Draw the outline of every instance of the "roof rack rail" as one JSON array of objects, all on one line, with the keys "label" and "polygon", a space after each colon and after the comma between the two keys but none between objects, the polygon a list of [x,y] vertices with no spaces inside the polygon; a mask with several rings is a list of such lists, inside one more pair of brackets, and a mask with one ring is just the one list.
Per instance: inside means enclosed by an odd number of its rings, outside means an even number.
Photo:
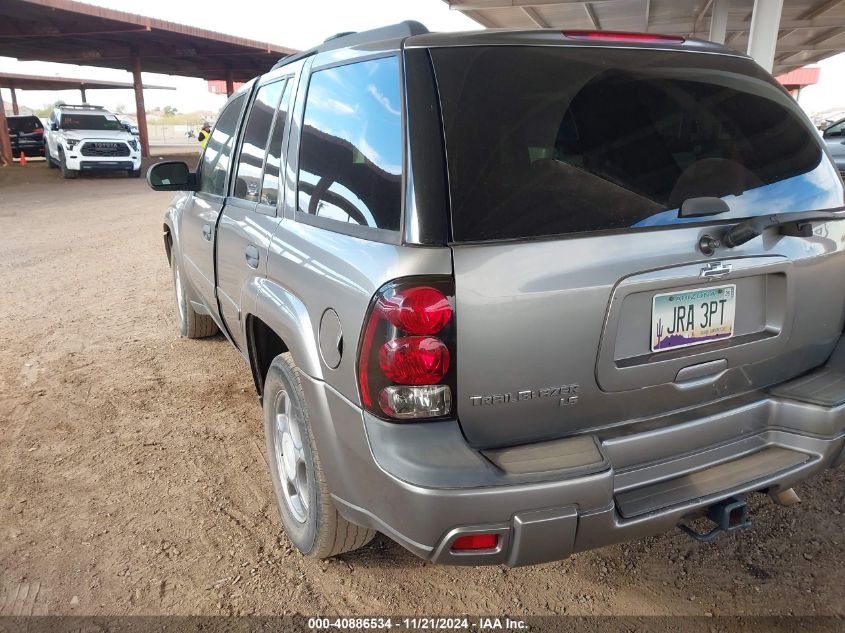
[{"label": "roof rack rail", "polygon": [[343,31],[345,32],[340,32],[338,33],[325,38],[324,43],[342,37],[358,33],[355,31]]},{"label": "roof rack rail", "polygon": [[83,104],[64,104],[57,106],[60,109],[74,109],[97,110],[104,110],[104,106],[97,105]]},{"label": "roof rack rail", "polygon": [[390,39],[397,39],[429,33],[428,29],[420,22],[408,20],[395,24],[364,31],[339,33],[326,39],[321,45],[299,53],[281,58],[272,68],[275,69],[294,61],[314,54],[339,48]]}]

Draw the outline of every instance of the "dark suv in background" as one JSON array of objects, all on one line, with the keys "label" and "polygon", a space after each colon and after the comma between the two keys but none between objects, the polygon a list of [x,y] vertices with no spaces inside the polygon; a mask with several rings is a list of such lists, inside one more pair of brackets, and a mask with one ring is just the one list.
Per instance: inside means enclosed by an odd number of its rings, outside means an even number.
[{"label": "dark suv in background", "polygon": [[43,124],[39,118],[33,115],[23,115],[19,116],[8,116],[7,121],[11,142],[13,156],[18,159],[22,150],[26,157],[43,157],[45,153],[44,132]]},{"label": "dark suv in background", "polygon": [[[797,499],[791,486],[842,461],[845,438],[845,231],[842,182],[817,132],[790,96],[750,58],[718,44],[650,34],[538,30],[433,34],[415,22],[344,36],[287,59],[236,92],[221,112],[195,174],[183,163],[159,163],[147,176],[154,189],[179,191],[164,218],[165,249],[172,269],[180,331],[190,338],[223,332],[248,362],[263,405],[268,460],[285,531],[302,553],[321,558],[362,546],[378,530],[425,559],[444,563],[525,565],[564,558],[571,553],[681,527],[700,540],[749,526],[745,496],[759,491],[786,505]],[[706,514],[713,530],[696,533],[688,522]]]}]

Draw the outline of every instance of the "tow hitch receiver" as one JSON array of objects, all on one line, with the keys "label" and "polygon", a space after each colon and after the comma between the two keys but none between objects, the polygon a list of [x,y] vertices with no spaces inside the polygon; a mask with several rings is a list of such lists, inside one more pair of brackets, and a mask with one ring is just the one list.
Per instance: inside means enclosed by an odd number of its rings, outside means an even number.
[{"label": "tow hitch receiver", "polygon": [[728,533],[751,527],[752,523],[748,515],[748,509],[745,501],[732,496],[708,508],[707,518],[717,525],[708,532],[701,533],[682,523],[677,526],[692,538],[702,542],[709,542],[714,540],[723,533]]}]

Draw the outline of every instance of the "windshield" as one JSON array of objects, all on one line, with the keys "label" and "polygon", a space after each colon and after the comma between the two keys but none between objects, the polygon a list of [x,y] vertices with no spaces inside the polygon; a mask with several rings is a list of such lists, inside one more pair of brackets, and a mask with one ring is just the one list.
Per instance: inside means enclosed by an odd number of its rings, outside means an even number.
[{"label": "windshield", "polygon": [[[762,214],[841,207],[843,198],[841,182],[815,131],[789,95],[751,61],[730,56],[632,49],[492,46],[432,50],[444,122],[454,240],[461,241],[525,238],[580,232],[741,218]],[[687,199],[721,197],[729,211],[703,217],[679,217],[679,208]]]},{"label": "windshield", "polygon": [[118,119],[112,115],[108,114],[85,114],[63,113],[61,117],[61,128],[67,130],[93,130],[116,131],[124,131]]}]

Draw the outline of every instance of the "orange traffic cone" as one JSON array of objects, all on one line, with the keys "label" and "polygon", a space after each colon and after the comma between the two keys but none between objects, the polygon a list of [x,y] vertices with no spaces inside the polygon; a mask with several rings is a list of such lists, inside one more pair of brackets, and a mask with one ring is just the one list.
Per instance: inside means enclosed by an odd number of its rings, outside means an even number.
[{"label": "orange traffic cone", "polygon": [[20,155],[20,165],[21,167],[25,167],[27,163],[26,160],[25,154],[23,150],[21,150]]}]

